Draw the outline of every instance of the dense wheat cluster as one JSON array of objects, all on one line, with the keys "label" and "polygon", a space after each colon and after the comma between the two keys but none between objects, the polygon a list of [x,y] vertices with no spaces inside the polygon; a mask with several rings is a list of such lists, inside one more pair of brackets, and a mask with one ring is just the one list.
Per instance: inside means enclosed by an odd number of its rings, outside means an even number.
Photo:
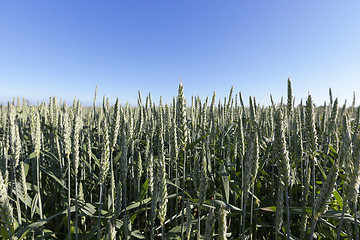
[{"label": "dense wheat cluster", "polygon": [[95,106],[96,94],[93,107],[85,107],[77,100],[70,106],[54,97],[47,103],[32,105],[24,101],[14,101],[0,107],[0,232],[3,239],[217,239],[357,239],[359,235],[357,216],[358,195],[360,176],[359,108],[355,108],[355,97],[352,105],[339,107],[337,99],[333,100],[330,89],[330,102],[316,108],[310,94],[305,101],[295,106],[289,79],[287,101],[262,107],[252,96],[246,106],[240,94],[235,94],[231,88],[229,97],[222,100],[216,99],[215,92],[210,101],[197,98],[185,99],[183,86],[180,82],[178,94],[171,104],[154,103],[149,95],[143,100],[139,92],[138,106],[123,105],[117,100],[113,105],[104,97],[102,106]]}]

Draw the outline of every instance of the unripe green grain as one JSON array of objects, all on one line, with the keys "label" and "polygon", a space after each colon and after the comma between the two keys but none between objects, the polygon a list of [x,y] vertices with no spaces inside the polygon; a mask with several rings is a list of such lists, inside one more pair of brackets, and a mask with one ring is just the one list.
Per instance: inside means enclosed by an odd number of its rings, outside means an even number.
[{"label": "unripe green grain", "polygon": [[315,116],[313,103],[311,95],[309,95],[308,98],[306,108],[305,122],[306,132],[306,139],[307,151],[309,155],[313,158],[315,156],[317,149],[317,135],[315,123]]},{"label": "unripe green grain", "polygon": [[290,183],[290,163],[288,155],[287,146],[285,138],[285,131],[284,127],[283,116],[281,108],[279,108],[275,116],[275,138],[277,157],[277,165],[279,169],[279,173],[281,174],[281,180],[285,186],[285,187],[289,187]]},{"label": "unripe green grain", "polygon": [[10,228],[14,221],[13,214],[13,210],[11,205],[10,204],[10,203],[7,191],[7,186],[6,181],[4,181],[3,177],[0,170],[0,217],[4,225],[9,231],[10,233]]},{"label": "unripe green grain", "polygon": [[40,116],[38,110],[34,107],[32,107],[31,110],[30,122],[31,138],[35,153],[37,158],[38,158],[40,154],[41,142],[41,137],[40,120]]},{"label": "unripe green grain", "polygon": [[288,119],[292,119],[291,118],[293,114],[293,96],[291,80],[292,79],[288,78],[288,86],[287,93],[288,91],[287,106],[287,115]]},{"label": "unripe green grain", "polygon": [[204,240],[211,240],[213,239],[213,235],[215,222],[214,214],[214,210],[215,209],[211,208],[208,215],[206,219],[206,225],[204,237]]},{"label": "unripe green grain", "polygon": [[79,101],[78,100],[76,107],[76,112],[74,117],[73,132],[72,139],[73,143],[72,145],[73,147],[72,152],[74,164],[75,174],[76,175],[78,174],[78,170],[80,161],[80,155],[79,157],[80,151],[80,134],[82,126],[82,113]]},{"label": "unripe green grain", "polygon": [[179,135],[178,133],[180,146],[181,149],[185,148],[185,147],[188,137],[187,119],[186,114],[186,106],[182,83],[180,81],[179,87],[177,101],[176,118],[179,131]]},{"label": "unripe green grain", "polygon": [[314,209],[315,213],[314,215],[316,220],[318,218],[320,214],[324,213],[327,209],[328,205],[327,205],[333,193],[333,192],[337,178],[339,169],[339,160],[335,161],[328,174],[325,182],[322,186],[321,191],[320,189],[320,194],[316,200],[315,203],[315,207]]},{"label": "unripe green grain", "polygon": [[106,121],[104,123],[104,131],[103,129],[104,141],[103,148],[101,157],[100,166],[100,183],[101,185],[104,184],[106,178],[110,167],[110,159],[109,161],[110,153],[110,143],[109,138],[108,127]]},{"label": "unripe green grain", "polygon": [[114,110],[113,118],[112,122],[111,131],[110,140],[111,138],[110,145],[110,149],[111,153],[113,151],[116,144],[120,126],[120,113],[121,113],[119,101],[117,98],[115,103]]},{"label": "unripe green grain", "polygon": [[218,227],[218,240],[226,240],[227,238],[227,215],[228,213],[226,209],[222,208],[221,208],[219,212]]},{"label": "unripe green grain", "polygon": [[168,200],[167,197],[168,193],[167,192],[166,171],[165,159],[164,142],[163,134],[164,134],[163,116],[162,107],[161,103],[160,103],[158,115],[159,137],[159,165],[158,163],[159,170],[158,168],[159,182],[158,194],[159,200],[159,206],[158,217],[162,226],[163,229],[164,227],[163,225],[165,220],[167,209],[167,204]]},{"label": "unripe green grain", "polygon": [[201,153],[200,169],[200,173],[199,171],[200,177],[199,193],[198,202],[197,204],[200,211],[202,208],[203,203],[205,199],[206,194],[208,187],[207,165],[207,163],[205,149],[204,150],[205,146],[203,146],[202,155]]}]

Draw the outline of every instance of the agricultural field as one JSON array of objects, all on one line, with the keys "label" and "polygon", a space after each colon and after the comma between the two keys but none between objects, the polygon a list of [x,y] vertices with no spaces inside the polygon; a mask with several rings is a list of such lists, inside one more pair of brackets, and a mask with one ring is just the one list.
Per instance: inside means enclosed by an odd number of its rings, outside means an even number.
[{"label": "agricultural field", "polygon": [[70,106],[52,96],[48,103],[30,104],[25,101],[14,101],[0,107],[0,231],[2,239],[220,239],[359,239],[358,198],[360,179],[360,168],[359,107],[355,107],[355,97],[352,105],[338,106],[338,99],[333,99],[330,89],[329,103],[315,107],[311,95],[295,107],[290,80],[288,80],[287,102],[274,103],[270,106],[261,106],[252,96],[245,104],[240,93],[235,95],[232,88],[227,98],[219,100],[214,93],[212,97],[202,100],[196,97],[185,99],[183,85],[179,85],[178,93],[171,104],[156,103],[152,101],[150,94],[143,100],[139,92],[138,106],[123,105],[117,100],[112,104],[104,97],[102,106],[95,106],[96,92],[93,107],[86,107],[76,100]]}]

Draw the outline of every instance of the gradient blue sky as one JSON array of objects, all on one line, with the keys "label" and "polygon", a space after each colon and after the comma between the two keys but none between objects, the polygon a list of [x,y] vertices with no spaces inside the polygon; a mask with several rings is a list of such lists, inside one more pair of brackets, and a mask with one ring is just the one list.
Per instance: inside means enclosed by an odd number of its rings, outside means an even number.
[{"label": "gradient blue sky", "polygon": [[180,0],[107,0],[103,1],[79,0],[1,0],[0,5],[0,102],[5,103],[18,95],[34,102],[46,100],[51,96],[61,97],[69,103],[76,97],[86,104],[91,104],[96,84],[98,88],[98,99],[107,96],[113,104],[117,96],[121,102],[135,104],[138,90],[145,96],[150,92],[154,101],[158,102],[160,95],[166,103],[176,96],[180,77],[189,103],[191,96],[210,97],[216,90],[218,99],[227,96],[232,85],[235,92],[241,91],[244,97],[255,96],[260,104],[270,104],[269,95],[273,95],[275,101],[279,102],[282,96],[286,99],[287,77],[291,78],[297,103],[310,92],[318,106],[328,99],[328,88],[332,88],[333,96],[351,103],[353,92],[360,93],[360,1],[318,0],[262,0]]}]

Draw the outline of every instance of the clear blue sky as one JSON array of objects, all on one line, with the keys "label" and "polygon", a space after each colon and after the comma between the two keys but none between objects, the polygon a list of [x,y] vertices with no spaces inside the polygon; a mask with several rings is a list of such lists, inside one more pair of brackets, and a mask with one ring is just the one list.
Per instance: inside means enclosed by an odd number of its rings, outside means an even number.
[{"label": "clear blue sky", "polygon": [[318,105],[328,100],[328,88],[332,88],[334,97],[339,97],[341,103],[346,99],[351,103],[353,91],[360,95],[360,1],[318,0],[262,0],[205,0],[107,0],[103,1],[77,0],[1,0],[0,5],[0,102],[4,103],[18,96],[34,101],[47,101],[50,96],[63,97],[69,104],[76,97],[86,104],[91,104],[97,84],[99,100],[105,95],[114,103],[117,96],[122,103],[136,103],[138,89],[144,97],[150,92],[156,103],[161,95],[166,103],[176,96],[180,77],[184,85],[185,95],[190,103],[190,96],[211,97],[216,90],[218,99],[227,96],[232,85],[235,92],[241,91],[244,97],[255,96],[260,104],[269,105],[269,94],[273,95],[275,101],[279,102],[282,96],[286,99],[287,77],[291,78],[297,103],[310,92]]}]

